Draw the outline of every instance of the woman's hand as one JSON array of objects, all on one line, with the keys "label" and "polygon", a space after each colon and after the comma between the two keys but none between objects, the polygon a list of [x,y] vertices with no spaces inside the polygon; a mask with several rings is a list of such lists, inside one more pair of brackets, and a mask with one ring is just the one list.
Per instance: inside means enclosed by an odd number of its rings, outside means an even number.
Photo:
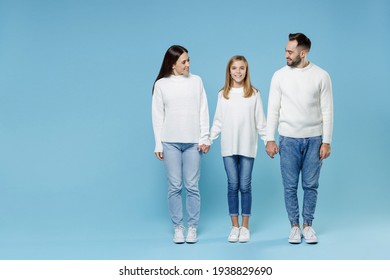
[{"label": "woman's hand", "polygon": [[155,154],[157,158],[157,159],[162,160],[163,160],[163,152],[155,152]]}]

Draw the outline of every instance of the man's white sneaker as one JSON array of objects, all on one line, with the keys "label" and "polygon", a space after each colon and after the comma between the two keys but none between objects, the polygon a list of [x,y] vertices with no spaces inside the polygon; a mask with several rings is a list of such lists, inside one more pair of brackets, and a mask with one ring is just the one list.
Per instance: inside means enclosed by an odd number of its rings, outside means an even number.
[{"label": "man's white sneaker", "polygon": [[297,244],[301,243],[301,231],[299,227],[297,226],[293,226],[291,229],[291,230],[290,234],[288,238],[288,242],[293,244]]},{"label": "man's white sneaker", "polygon": [[229,235],[228,240],[228,241],[233,243],[238,241],[239,239],[239,235],[240,229],[237,227],[232,227],[232,228]]},{"label": "man's white sneaker", "polygon": [[174,233],[173,242],[179,244],[183,243],[185,242],[184,233],[184,228],[183,226],[179,226],[174,228]]},{"label": "man's white sneaker", "polygon": [[188,243],[196,243],[198,241],[197,236],[197,229],[194,227],[189,227],[187,234],[186,241]]},{"label": "man's white sneaker", "polygon": [[249,229],[245,228],[246,227],[241,227],[240,229],[239,238],[239,242],[248,242],[250,239],[250,233]]},{"label": "man's white sneaker", "polygon": [[318,239],[314,230],[311,226],[307,226],[303,228],[302,233],[302,234],[304,238],[306,243],[311,244],[313,244],[318,243]]}]

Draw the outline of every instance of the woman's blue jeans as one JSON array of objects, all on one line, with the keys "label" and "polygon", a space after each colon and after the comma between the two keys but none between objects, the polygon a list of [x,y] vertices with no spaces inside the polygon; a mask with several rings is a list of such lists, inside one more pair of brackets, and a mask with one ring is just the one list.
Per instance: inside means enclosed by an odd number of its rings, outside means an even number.
[{"label": "woman's blue jeans", "polygon": [[312,225],[317,201],[317,191],[319,184],[320,171],[322,164],[319,153],[322,142],[322,136],[306,138],[293,138],[281,136],[279,144],[280,150],[280,161],[281,171],[284,188],[285,205],[291,225],[299,224],[299,209],[297,193],[300,174],[301,176],[303,193],[304,193],[302,210],[303,224]]},{"label": "woman's blue jeans", "polygon": [[241,216],[251,216],[251,210],[252,198],[251,185],[252,171],[254,162],[254,158],[251,158],[239,155],[229,156],[223,157],[224,164],[227,176],[228,182],[228,191],[227,196],[228,200],[229,212],[230,216],[239,216],[239,191],[241,195]]},{"label": "woman's blue jeans", "polygon": [[163,142],[163,159],[168,181],[168,203],[171,219],[175,227],[183,225],[183,211],[182,207],[183,203],[182,198],[182,188],[184,184],[186,192],[186,201],[187,223],[189,227],[196,227],[198,223],[200,214],[200,194],[198,185],[200,176],[200,167],[201,153],[198,149],[198,144],[190,143],[171,143]]}]

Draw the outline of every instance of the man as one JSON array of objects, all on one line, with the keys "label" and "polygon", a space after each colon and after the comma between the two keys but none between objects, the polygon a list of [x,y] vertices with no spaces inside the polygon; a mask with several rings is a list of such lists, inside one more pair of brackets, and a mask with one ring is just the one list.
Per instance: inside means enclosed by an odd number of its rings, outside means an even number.
[{"label": "man", "polygon": [[[333,104],[331,80],[327,72],[306,59],[311,47],[311,40],[301,33],[290,34],[285,50],[285,57],[288,64],[274,73],[271,83],[268,105],[267,120],[267,137],[266,152],[272,159],[279,152],[286,210],[291,224],[291,231],[288,239],[289,243],[301,243],[302,235],[307,243],[317,243],[318,239],[312,226],[317,200],[317,192],[322,161],[330,155],[333,125]],[[301,175],[303,194],[303,207],[302,211],[303,225],[301,232],[299,218],[299,210],[297,193],[299,177]],[[279,134],[279,148],[275,141],[275,134],[277,127]]]}]

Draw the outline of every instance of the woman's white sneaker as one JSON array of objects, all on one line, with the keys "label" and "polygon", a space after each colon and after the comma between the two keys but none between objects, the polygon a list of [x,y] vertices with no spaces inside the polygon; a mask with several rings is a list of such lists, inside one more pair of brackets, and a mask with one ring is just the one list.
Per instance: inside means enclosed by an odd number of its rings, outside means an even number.
[{"label": "woman's white sneaker", "polygon": [[174,233],[173,242],[179,244],[183,243],[185,242],[184,233],[184,228],[183,226],[179,226],[174,228]]},{"label": "woman's white sneaker", "polygon": [[189,227],[188,230],[186,240],[187,243],[196,243],[198,241],[197,234],[197,229],[194,227]]}]

